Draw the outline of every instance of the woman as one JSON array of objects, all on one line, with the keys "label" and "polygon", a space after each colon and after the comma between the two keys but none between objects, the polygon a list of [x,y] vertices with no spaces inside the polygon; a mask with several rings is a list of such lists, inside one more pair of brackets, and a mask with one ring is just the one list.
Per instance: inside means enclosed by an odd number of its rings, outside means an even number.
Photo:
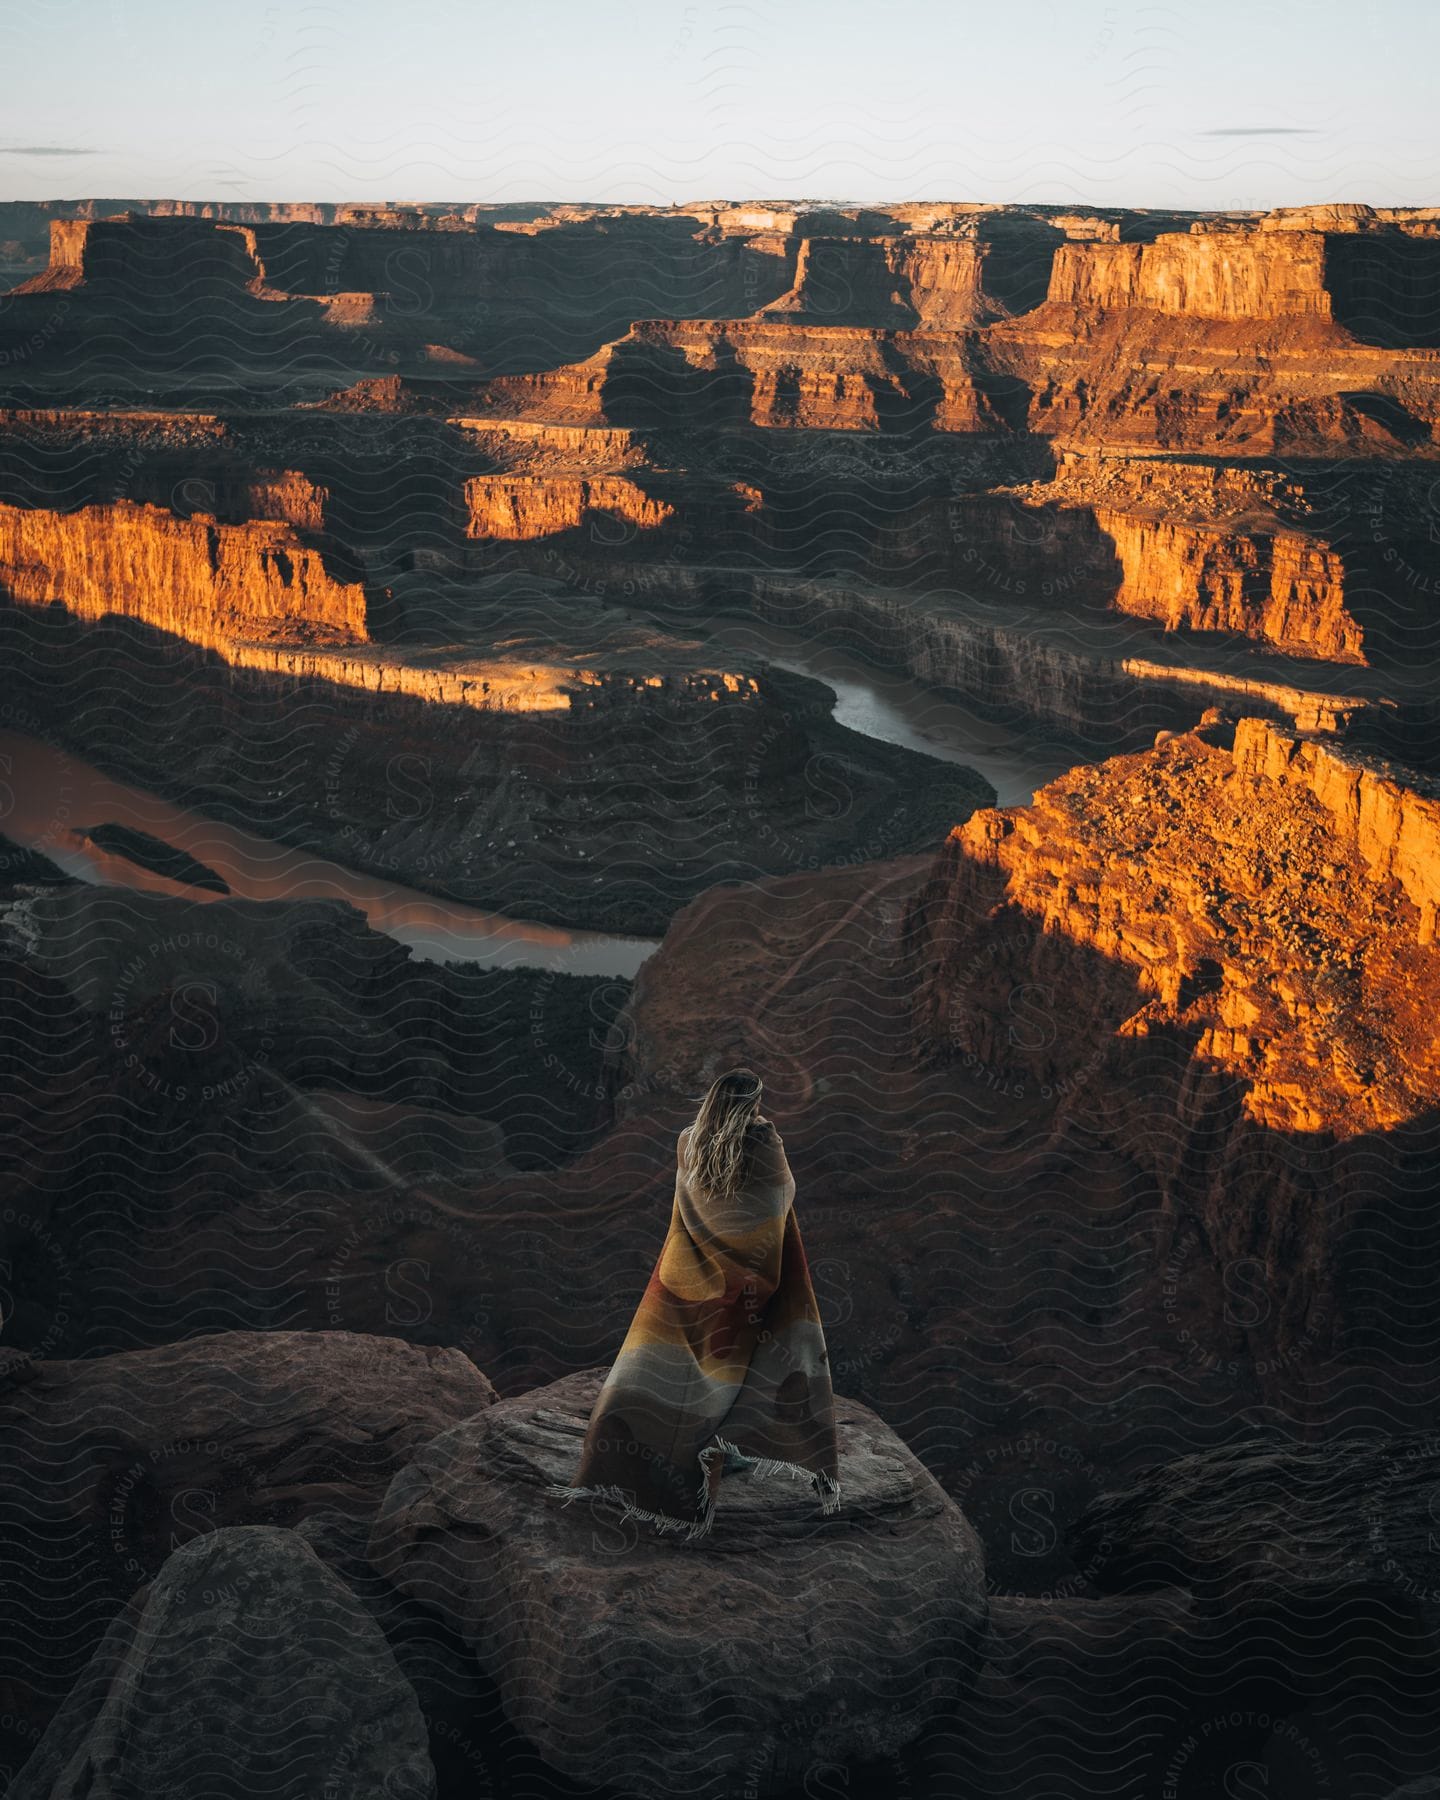
[{"label": "woman", "polygon": [[759,1112],[763,1084],[751,1070],[738,1068],[716,1080],[678,1142],[675,1193],[668,1236],[632,1325],[592,1413],[574,1485],[550,1490],[562,1498],[601,1497],[624,1504],[625,1514],[697,1539],[710,1531],[721,1474],[748,1468],[758,1477],[783,1473],[812,1480],[825,1514],[841,1504],[833,1400],[824,1335],[792,1206],[795,1186],[778,1132]]}]

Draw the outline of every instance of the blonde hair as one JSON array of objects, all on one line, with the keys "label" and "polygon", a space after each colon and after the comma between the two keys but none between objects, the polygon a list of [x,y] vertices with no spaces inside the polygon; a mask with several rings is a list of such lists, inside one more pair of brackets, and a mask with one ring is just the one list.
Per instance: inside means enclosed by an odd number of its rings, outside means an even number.
[{"label": "blonde hair", "polygon": [[710,1087],[691,1127],[686,1153],[687,1171],[712,1198],[723,1199],[734,1193],[745,1175],[748,1156],[746,1132],[758,1114],[763,1087],[759,1077],[750,1068],[737,1068],[718,1078]]}]

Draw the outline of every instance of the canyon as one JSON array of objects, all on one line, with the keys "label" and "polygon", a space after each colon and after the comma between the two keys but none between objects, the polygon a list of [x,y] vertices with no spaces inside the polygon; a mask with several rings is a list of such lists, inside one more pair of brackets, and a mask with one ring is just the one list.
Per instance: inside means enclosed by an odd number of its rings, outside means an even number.
[{"label": "canyon", "polygon": [[[449,1457],[504,1442],[485,1496],[558,1613],[611,1594],[580,1540],[540,1535],[514,1467],[545,1464],[530,1410],[573,1436],[577,1396],[613,1355],[657,1246],[673,1184],[673,1137],[725,1068],[760,1070],[800,1183],[798,1201],[838,1390],[867,1444],[892,1432],[928,1516],[984,1544],[975,1606],[966,1599],[967,1684],[917,1710],[913,1732],[872,1720],[846,1700],[835,1763],[857,1792],[907,1792],[974,1762],[975,1792],[1155,1793],[1155,1769],[1125,1761],[1130,1673],[1143,1662],[1176,1734],[1224,1708],[1304,1720],[1334,1762],[1338,1793],[1423,1775],[1432,1748],[1412,1683],[1440,1668],[1428,1639],[1286,1685],[1302,1611],[1291,1587],[1246,1626],[1280,1647],[1236,1662],[1227,1618],[1194,1563],[1145,1564],[1146,1517],[1101,1498],[1240,1445],[1318,1459],[1359,1431],[1382,1443],[1425,1431],[1437,1401],[1434,1195],[1440,1145],[1440,209],[1350,203],[1267,213],[741,201],[655,206],[10,201],[0,206],[0,1432],[80,1405],[87,1374],[177,1367],[229,1335],[309,1370],[384,1344],[388,1381],[444,1374],[417,1434],[325,1499],[196,1473],[228,1556],[304,1572],[325,1607],[342,1605],[286,1533],[460,1684],[433,1706],[416,1676],[445,1797],[464,1791],[448,1731],[510,1709],[556,1768],[558,1796],[594,1763],[506,1632],[445,1591],[430,1539],[407,1536],[443,1486],[478,1570],[504,1586]],[[182,1575],[147,1513],[141,1575],[105,1577],[73,1633],[30,1671],[0,1674],[16,1765]],[[825,1734],[778,1758],[756,1790],[813,1790]],[[1395,1741],[1378,1745],[1355,1724],[1382,1687]],[[1060,1790],[1033,1773],[1076,1740],[1079,1774]]]}]

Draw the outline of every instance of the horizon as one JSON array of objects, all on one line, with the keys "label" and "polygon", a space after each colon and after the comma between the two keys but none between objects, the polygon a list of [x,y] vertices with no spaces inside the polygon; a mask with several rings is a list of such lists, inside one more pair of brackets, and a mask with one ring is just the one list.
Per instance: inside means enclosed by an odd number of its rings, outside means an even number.
[{"label": "horizon", "polygon": [[176,193],[124,194],[95,191],[69,195],[52,194],[0,199],[6,205],[57,206],[136,201],[153,204],[264,206],[315,205],[388,207],[399,210],[429,206],[520,208],[531,207],[568,207],[607,210],[695,212],[707,208],[833,209],[843,211],[895,208],[940,207],[1108,213],[1192,213],[1196,216],[1263,216],[1279,211],[1358,206],[1377,211],[1440,210],[1440,198],[1433,202],[1389,202],[1347,195],[1277,207],[1174,207],[1112,201],[1092,203],[1081,200],[1025,199],[1000,201],[929,194],[884,200],[862,200],[846,195],[764,195],[743,193],[700,196],[668,202],[622,201],[550,194],[494,202],[438,193],[317,199],[314,195],[291,193],[239,197],[209,193],[184,196]]},{"label": "horizon", "polygon": [[1006,12],[897,0],[878,31],[856,0],[621,6],[544,0],[522,16],[428,0],[411,9],[401,33],[373,0],[287,12],[251,1],[200,18],[174,0],[145,0],[122,16],[104,0],[65,0],[0,27],[13,66],[54,73],[28,82],[0,133],[0,199],[36,202],[112,196],[185,200],[379,202],[398,194],[463,196],[463,202],[681,206],[694,194],[806,196],[827,204],[885,205],[937,193],[997,204],[1256,212],[1359,196],[1374,206],[1424,206],[1440,195],[1440,169],[1427,78],[1440,47],[1440,15],[1409,0],[1377,0],[1362,9],[1334,0],[1220,0],[1202,18],[1162,6],[1031,1]]}]

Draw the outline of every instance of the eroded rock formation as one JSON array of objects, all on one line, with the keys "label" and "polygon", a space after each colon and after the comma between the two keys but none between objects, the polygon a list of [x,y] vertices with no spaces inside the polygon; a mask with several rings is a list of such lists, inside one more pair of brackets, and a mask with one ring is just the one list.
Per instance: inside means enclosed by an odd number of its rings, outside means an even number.
[{"label": "eroded rock formation", "polygon": [[1196,1616],[1215,1662],[1227,1655],[1235,1672],[1269,1708],[1268,1715],[1230,1715],[1262,1742],[1253,1726],[1284,1708],[1300,1718],[1288,1748],[1305,1750],[1316,1786],[1354,1778],[1377,1787],[1434,1767],[1440,1741],[1428,1696],[1436,1676],[1436,1554],[1432,1511],[1437,1449],[1433,1432],[1403,1438],[1367,1437],[1303,1446],[1252,1438],[1153,1467],[1092,1503],[1074,1530],[1078,1556],[1086,1558],[1102,1539],[1106,1547],[1098,1582],[1113,1593],[1179,1580],[1194,1596]]},{"label": "eroded rock formation", "polygon": [[1332,317],[1331,297],[1326,285],[1325,242],[1321,233],[1293,233],[1249,236],[1188,234],[1163,235],[1145,244],[1068,243],[1057,248],[1047,299],[1051,303],[1101,311],[1141,309],[1183,316],[1250,321],[1301,316]]},{"label": "eroded rock formation", "polygon": [[[925,846],[994,793],[973,771],[862,737],[834,723],[828,691],[804,678],[708,658],[700,645],[569,596],[504,589],[477,598],[460,628],[478,645],[347,649],[236,641],[208,660],[121,620],[91,628],[50,608],[0,608],[0,634],[14,649],[15,683],[32,709],[58,706],[73,723],[75,749],[195,807],[373,872],[483,907],[564,925],[648,934],[712,880],[752,878],[804,862],[831,863],[865,846],[882,855]],[[73,706],[93,673],[106,704]],[[394,730],[407,732],[409,749],[397,760]]]},{"label": "eroded rock formation", "polygon": [[[1228,731],[1221,725],[1174,738],[1151,753],[1072,773],[1018,813],[982,813],[956,833],[934,881],[937,908],[947,881],[989,883],[1007,912],[1032,918],[1037,935],[1105,955],[1139,1000],[1126,1035],[1143,1035],[1186,1013],[1197,1028],[1195,1055],[1247,1076],[1246,1115],[1283,1128],[1388,1128],[1415,1116],[1432,1093],[1440,1067],[1406,995],[1432,959],[1409,954],[1432,943],[1440,876],[1440,799],[1392,772],[1252,719]],[[990,1054],[994,1043],[972,1041],[964,1015],[950,1012],[949,965],[943,962],[917,1000],[924,1041]],[[1345,1020],[1373,1017],[1374,1055],[1346,1036]],[[930,899],[916,912],[917,954],[929,960]],[[1397,980],[1386,959],[1395,957],[1416,973]],[[1376,1017],[1377,1004],[1400,1010]]]},{"label": "eroded rock formation", "polygon": [[1346,1594],[1371,1601],[1386,1597],[1399,1609],[1434,1624],[1438,1549],[1429,1525],[1440,1447],[1431,1433],[1397,1439],[1352,1439],[1325,1446],[1295,1446],[1253,1440],[1160,1465],[1096,1500],[1076,1524],[1075,1538],[1082,1556],[1102,1538],[1107,1546],[1100,1583],[1107,1591],[1128,1591],[1166,1580],[1197,1590],[1207,1611],[1233,1619],[1308,1611],[1319,1625]]},{"label": "eroded rock formation", "polygon": [[1343,568],[1336,554],[1293,533],[1239,537],[1164,520],[1143,520],[1099,509],[1095,522],[1114,541],[1124,575],[1114,603],[1122,610],[1155,619],[1168,628],[1237,632],[1275,643],[1282,648],[1335,661],[1362,661],[1362,631],[1344,609]]},{"label": "eroded rock formation", "polygon": [[963,329],[1029,310],[1045,297],[1053,245],[1061,236],[1054,228],[1033,219],[1002,219],[996,224],[987,220],[969,236],[923,234],[919,229],[905,236],[806,237],[800,245],[794,288],[763,310],[766,317],[805,319],[817,324],[939,329]]}]

